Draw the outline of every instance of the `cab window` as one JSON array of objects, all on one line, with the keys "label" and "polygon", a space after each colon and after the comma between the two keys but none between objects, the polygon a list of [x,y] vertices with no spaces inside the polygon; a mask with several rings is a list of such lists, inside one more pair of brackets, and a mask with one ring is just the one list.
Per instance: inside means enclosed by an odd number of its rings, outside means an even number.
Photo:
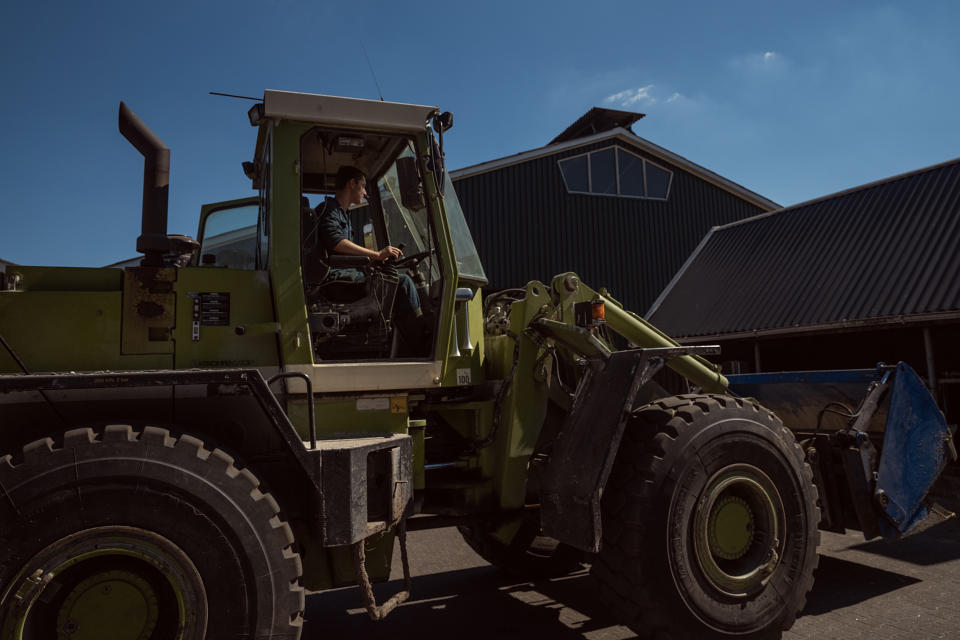
[{"label": "cab window", "polygon": [[203,266],[213,266],[237,269],[255,269],[258,234],[257,224],[260,205],[250,203],[238,206],[219,208],[208,214],[204,220],[200,241],[199,264]]}]

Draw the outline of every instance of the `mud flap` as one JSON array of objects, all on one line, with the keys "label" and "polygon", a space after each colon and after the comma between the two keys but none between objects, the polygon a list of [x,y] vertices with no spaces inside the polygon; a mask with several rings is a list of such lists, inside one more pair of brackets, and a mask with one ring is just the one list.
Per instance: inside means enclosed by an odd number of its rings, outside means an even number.
[{"label": "mud flap", "polygon": [[624,428],[638,390],[662,365],[662,360],[655,365],[640,349],[612,353],[608,360],[592,359],[578,386],[571,410],[561,429],[547,463],[540,472],[541,492],[541,524],[544,535],[588,552],[598,552],[601,536],[601,518],[600,499],[603,487],[610,473]]},{"label": "mud flap", "polygon": [[[626,423],[629,418],[638,392],[668,360],[679,356],[716,354],[720,349],[714,345],[699,345],[625,350],[613,353],[598,351],[598,355],[587,359],[588,367],[577,387],[571,409],[553,445],[546,463],[536,469],[540,480],[541,510],[541,527],[544,535],[584,551],[594,553],[599,551],[602,531],[600,499],[615,459]],[[585,350],[580,329],[542,322],[537,329],[583,354]]]}]

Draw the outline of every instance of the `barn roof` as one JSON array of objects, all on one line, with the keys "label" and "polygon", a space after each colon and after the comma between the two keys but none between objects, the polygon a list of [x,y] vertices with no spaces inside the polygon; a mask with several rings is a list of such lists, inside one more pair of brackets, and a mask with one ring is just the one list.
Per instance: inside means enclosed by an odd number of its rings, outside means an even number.
[{"label": "barn roof", "polygon": [[648,311],[647,318],[660,329],[677,338],[734,337],[924,320],[960,316],[960,158],[889,178],[712,229]]}]

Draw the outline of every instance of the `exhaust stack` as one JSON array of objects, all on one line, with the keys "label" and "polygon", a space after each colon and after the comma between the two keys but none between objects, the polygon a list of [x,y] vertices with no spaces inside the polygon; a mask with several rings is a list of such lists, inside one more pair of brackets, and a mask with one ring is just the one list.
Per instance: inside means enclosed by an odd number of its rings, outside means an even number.
[{"label": "exhaust stack", "polygon": [[144,181],[142,211],[142,226],[141,235],[137,240],[136,249],[145,255],[140,265],[150,267],[163,267],[163,255],[170,252],[173,244],[167,233],[170,150],[129,108],[125,103],[121,102],[119,108],[119,130],[144,157]]}]

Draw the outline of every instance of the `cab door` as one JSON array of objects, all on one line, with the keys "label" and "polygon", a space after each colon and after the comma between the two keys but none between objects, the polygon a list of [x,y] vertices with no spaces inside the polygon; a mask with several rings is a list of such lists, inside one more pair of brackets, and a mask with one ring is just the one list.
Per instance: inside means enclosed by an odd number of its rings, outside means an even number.
[{"label": "cab door", "polygon": [[231,200],[202,206],[198,236],[200,248],[189,267],[180,269],[175,285],[178,302],[175,332],[176,368],[208,368],[263,367],[265,375],[278,367],[277,326],[271,295],[271,284],[266,260],[267,240],[260,217],[259,197]]}]

